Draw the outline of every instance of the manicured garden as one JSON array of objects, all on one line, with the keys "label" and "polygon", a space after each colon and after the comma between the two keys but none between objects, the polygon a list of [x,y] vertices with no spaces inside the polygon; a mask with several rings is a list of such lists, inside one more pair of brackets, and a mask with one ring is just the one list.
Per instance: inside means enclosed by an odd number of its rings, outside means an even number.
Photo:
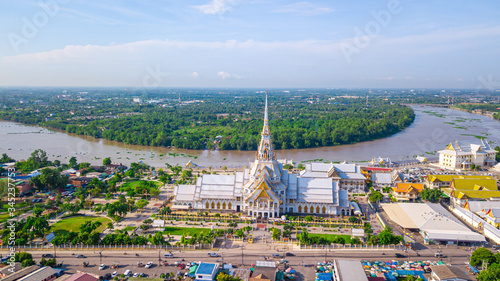
[{"label": "manicured garden", "polygon": [[51,227],[51,231],[57,232],[66,231],[78,232],[80,226],[86,221],[98,221],[102,224],[97,229],[98,232],[102,232],[106,228],[108,223],[113,221],[105,217],[87,216],[75,216],[60,220]]},{"label": "manicured garden", "polygon": [[209,232],[210,230],[210,228],[197,228],[191,227],[193,228],[173,227],[165,227],[163,233],[163,234],[167,235],[182,235],[191,236],[194,234],[198,234],[205,231],[205,232]]}]

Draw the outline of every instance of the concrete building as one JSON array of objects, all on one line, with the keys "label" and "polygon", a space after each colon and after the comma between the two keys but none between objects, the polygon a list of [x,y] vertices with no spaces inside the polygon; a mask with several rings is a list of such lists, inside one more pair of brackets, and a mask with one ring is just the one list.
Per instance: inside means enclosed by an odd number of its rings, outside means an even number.
[{"label": "concrete building", "polygon": [[485,237],[478,233],[472,231],[443,207],[439,204],[424,203],[400,203],[394,204],[381,204],[384,210],[392,221],[400,225],[402,228],[414,231],[418,231],[423,237],[425,243],[432,243],[451,244],[462,243],[476,245],[481,245],[486,242]]},{"label": "concrete building", "polygon": [[201,263],[195,273],[195,280],[202,281],[211,281],[215,280],[215,276],[217,275],[219,268],[219,264],[215,263]]},{"label": "concrete building", "polygon": [[[359,182],[356,175],[351,178],[346,174],[356,174],[357,168],[352,166],[329,166],[332,174],[339,178],[325,177],[323,172],[318,175],[303,176],[289,173],[277,159],[272,142],[268,118],[267,95],[264,117],[264,125],[258,150],[255,156],[255,160],[250,169],[230,175],[203,175],[198,178],[195,185],[179,185],[174,188],[174,208],[180,209],[182,208],[209,211],[227,211],[245,212],[248,216],[258,218],[276,218],[285,213],[296,213],[334,215],[344,214],[348,215],[352,212],[348,199],[348,191],[340,187],[341,179],[345,177],[342,182],[347,186],[353,186]],[[347,172],[353,169],[353,173]]]},{"label": "concrete building", "polygon": [[450,169],[459,170],[466,170],[470,169],[472,165],[484,167],[493,167],[496,163],[495,158],[497,151],[491,148],[487,140],[483,139],[476,143],[457,141],[450,143],[444,150],[438,151],[439,155],[439,166]]},{"label": "concrete building", "polygon": [[334,262],[333,281],[349,281],[353,280],[360,281],[369,281],[364,270],[363,266],[359,260],[354,260],[336,259]]},{"label": "concrete building", "polygon": [[57,271],[51,267],[45,266],[19,279],[16,280],[21,281],[51,281],[57,278],[58,272],[59,271]]}]

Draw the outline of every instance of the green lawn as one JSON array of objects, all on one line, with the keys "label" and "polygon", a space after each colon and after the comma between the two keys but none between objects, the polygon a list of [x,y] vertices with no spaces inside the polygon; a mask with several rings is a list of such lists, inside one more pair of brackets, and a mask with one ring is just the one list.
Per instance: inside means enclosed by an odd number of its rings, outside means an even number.
[{"label": "green lawn", "polygon": [[325,234],[319,234],[309,233],[309,237],[322,237],[330,241],[333,241],[334,238],[338,236],[340,236],[344,238],[346,242],[346,244],[349,244],[351,240],[351,236],[347,235],[343,235]]},{"label": "green lawn", "polygon": [[130,226],[128,226],[123,229],[123,230],[129,232],[127,231],[132,231],[137,227]]},{"label": "green lawn", "polygon": [[109,219],[104,217],[86,216],[74,216],[57,222],[51,227],[51,231],[58,232],[65,231],[69,231],[78,232],[79,230],[79,226],[83,224],[84,222],[90,220],[95,221],[99,221],[103,224],[97,229],[98,232],[102,232],[107,226],[108,222],[113,222]]},{"label": "green lawn", "polygon": [[190,227],[192,228],[174,227],[165,227],[163,234],[177,235],[181,235],[185,234],[186,236],[190,236],[196,233],[197,234],[198,234],[204,231],[207,233],[211,230],[208,228],[198,228]]},{"label": "green lawn", "polygon": [[[126,182],[120,187],[120,191],[126,192],[130,190],[134,190],[136,187],[142,183],[147,182],[143,180],[137,180],[135,181]],[[154,182],[158,187],[159,189],[162,185],[162,183],[158,182]]]}]

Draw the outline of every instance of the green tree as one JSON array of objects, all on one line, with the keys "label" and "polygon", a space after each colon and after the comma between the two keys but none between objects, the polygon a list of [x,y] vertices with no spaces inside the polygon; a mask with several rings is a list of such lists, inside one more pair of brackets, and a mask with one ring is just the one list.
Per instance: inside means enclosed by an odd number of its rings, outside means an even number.
[{"label": "green tree", "polygon": [[473,266],[481,265],[483,261],[487,262],[489,264],[495,263],[496,262],[496,258],[494,254],[488,249],[484,248],[480,248],[476,249],[471,256],[469,264]]},{"label": "green tree", "polygon": [[15,253],[14,257],[16,262],[20,262],[21,263],[23,267],[29,266],[35,264],[33,260],[32,254],[25,252],[21,252],[19,253]]},{"label": "green tree", "polygon": [[276,228],[273,228],[272,233],[272,239],[275,240],[280,240],[281,236],[281,233],[280,229]]},{"label": "green tree", "polygon": [[73,156],[73,158],[72,156],[69,160],[69,164],[68,165],[74,169],[78,169],[78,167],[77,158]]},{"label": "green tree", "polygon": [[383,199],[383,194],[376,190],[373,190],[369,195],[369,201],[373,203],[374,203]]},{"label": "green tree", "polygon": [[103,160],[103,164],[104,166],[109,165],[111,165],[112,162],[110,157],[105,158]]},{"label": "green tree", "polygon": [[421,191],[419,195],[421,199],[432,202],[438,202],[440,199],[442,195],[442,193],[441,189],[437,188],[438,189],[430,189],[426,187],[425,189]]},{"label": "green tree", "polygon": [[242,280],[238,277],[235,278],[228,274],[222,272],[218,274],[216,278],[216,281],[240,281]]},{"label": "green tree", "polygon": [[136,204],[135,203],[136,208],[141,210],[148,205],[149,202],[148,201],[144,199],[139,199],[141,200],[138,200]]},{"label": "green tree", "polygon": [[500,280],[500,265],[497,263],[495,263],[488,266],[487,269],[480,272],[477,278],[479,281],[483,281]]},{"label": "green tree", "polygon": [[165,240],[163,234],[161,232],[157,232],[152,238],[151,243],[154,245],[161,245],[165,244]]},{"label": "green tree", "polygon": [[0,163],[3,163],[1,164],[6,163],[15,162],[15,160],[7,155],[6,153],[3,153],[1,158],[0,159]]}]

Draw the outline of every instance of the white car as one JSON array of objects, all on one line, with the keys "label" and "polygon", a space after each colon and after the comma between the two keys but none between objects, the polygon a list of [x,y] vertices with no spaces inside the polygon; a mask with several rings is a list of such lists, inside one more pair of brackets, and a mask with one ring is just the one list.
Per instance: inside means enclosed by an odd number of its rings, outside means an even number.
[{"label": "white car", "polygon": [[148,262],[145,266],[145,268],[149,268],[152,267],[153,263],[154,262]]},{"label": "white car", "polygon": [[114,271],[111,276],[113,278],[117,276],[118,275],[117,271]]},{"label": "white car", "polygon": [[106,266],[105,264],[101,264],[99,268],[99,270],[103,270],[107,267]]},{"label": "white car", "polygon": [[134,272],[133,277],[139,277],[139,273],[135,273]]}]

